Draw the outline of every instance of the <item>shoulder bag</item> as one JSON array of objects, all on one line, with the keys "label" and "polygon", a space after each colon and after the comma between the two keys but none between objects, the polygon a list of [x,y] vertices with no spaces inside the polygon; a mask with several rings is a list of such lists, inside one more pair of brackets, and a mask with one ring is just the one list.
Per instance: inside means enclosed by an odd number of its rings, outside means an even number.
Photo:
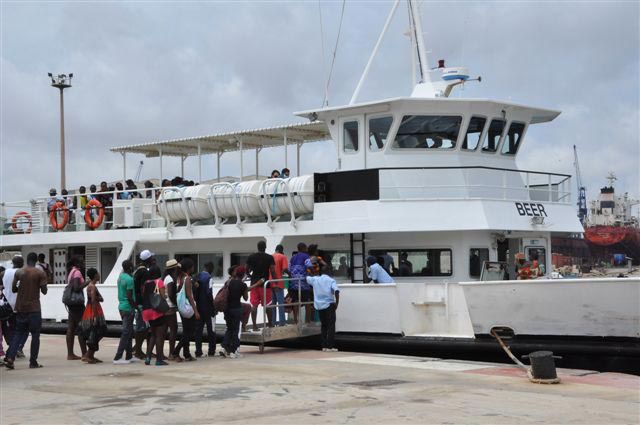
[{"label": "shoulder bag", "polygon": [[156,280],[154,293],[151,295],[150,302],[151,307],[156,311],[163,314],[169,310],[169,306],[165,298],[160,295],[157,281]]},{"label": "shoulder bag", "polygon": [[187,297],[184,278],[183,277],[181,288],[177,296],[177,304],[180,315],[184,318],[188,319],[192,317],[195,313]]}]

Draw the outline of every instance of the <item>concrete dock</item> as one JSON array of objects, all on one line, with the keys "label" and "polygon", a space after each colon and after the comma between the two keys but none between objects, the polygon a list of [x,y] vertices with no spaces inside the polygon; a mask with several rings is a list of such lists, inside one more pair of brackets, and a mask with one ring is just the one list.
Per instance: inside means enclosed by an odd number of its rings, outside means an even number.
[{"label": "concrete dock", "polygon": [[117,339],[104,339],[97,356],[105,362],[94,366],[67,360],[64,336],[42,335],[39,361],[45,366],[41,369],[28,369],[28,359],[16,360],[16,370],[0,369],[0,424],[127,424],[296,423],[438,423],[519,424],[523,423],[640,424],[640,377],[622,374],[558,369],[561,385],[530,384],[522,370],[508,365],[413,357],[342,352],[329,353],[318,351],[266,347],[265,354],[259,354],[256,346],[241,347],[243,358],[204,357],[195,362],[175,364],[163,367],[147,366],[141,363],[114,366],[111,361],[117,345]]}]

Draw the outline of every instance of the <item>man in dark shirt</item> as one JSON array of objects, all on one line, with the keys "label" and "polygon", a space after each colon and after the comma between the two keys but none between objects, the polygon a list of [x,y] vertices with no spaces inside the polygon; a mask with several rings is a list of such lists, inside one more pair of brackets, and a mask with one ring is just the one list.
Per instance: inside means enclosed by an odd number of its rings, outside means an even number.
[{"label": "man in dark shirt", "polygon": [[208,344],[208,355],[211,356],[215,355],[216,340],[215,327],[215,322],[211,319],[215,318],[213,302],[213,298],[211,284],[212,274],[214,270],[214,265],[211,261],[204,265],[204,270],[197,275],[197,287],[194,291],[194,296],[199,314],[200,314],[200,319],[196,324],[195,342],[196,350],[195,354],[197,358],[203,356],[202,343],[204,327],[206,326],[207,330]]},{"label": "man in dark shirt", "polygon": [[[258,328],[256,321],[257,317],[257,309],[259,305],[265,306],[271,303],[271,291],[267,290],[265,296],[265,289],[263,285],[271,276],[275,276],[275,262],[272,255],[266,253],[266,243],[260,240],[257,245],[258,252],[252,254],[248,257],[246,265],[248,273],[250,274],[252,287],[262,280],[262,284],[255,287],[250,290],[250,302],[252,306],[251,315],[253,326],[253,330],[257,332]],[[266,314],[270,328],[272,325],[272,314]]]},{"label": "man in dark shirt", "polygon": [[39,339],[42,322],[40,298],[40,293],[47,294],[47,275],[40,269],[36,267],[37,259],[37,254],[32,252],[27,255],[27,266],[15,272],[15,274],[12,285],[12,291],[17,294],[15,309],[16,315],[16,330],[13,336],[9,349],[5,358],[5,364],[7,368],[14,369],[14,361],[21,342],[25,340],[30,332],[31,334],[30,368],[38,368],[42,366],[36,361],[39,353],[40,338]]}]

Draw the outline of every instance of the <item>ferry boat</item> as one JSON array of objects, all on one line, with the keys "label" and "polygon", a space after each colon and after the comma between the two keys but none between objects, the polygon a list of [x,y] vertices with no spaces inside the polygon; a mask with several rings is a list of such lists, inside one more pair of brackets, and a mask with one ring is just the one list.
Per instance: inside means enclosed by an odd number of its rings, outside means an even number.
[{"label": "ferry boat", "polygon": [[[162,167],[164,157],[198,157],[199,185],[139,189],[142,198],[119,199],[116,192],[106,220],[93,231],[96,222],[88,211],[77,209],[69,212],[73,220],[58,231],[53,229],[45,197],[2,205],[3,222],[0,249],[44,253],[54,270],[55,282],[42,300],[43,318],[60,321],[68,316],[61,299],[65,278],[65,263],[71,255],[82,255],[87,266],[101,270],[106,319],[118,322],[116,282],[123,260],[134,258],[145,248],[155,253],[161,265],[167,258],[193,257],[198,268],[213,261],[216,288],[223,283],[227,267],[244,262],[260,240],[266,240],[268,253],[281,243],[289,256],[300,242],[318,244],[342,288],[336,328],[341,338],[421,343],[425,347],[481,347],[493,331],[511,337],[511,347],[554,348],[561,355],[576,349],[635,358],[640,357],[640,279],[550,279],[552,237],[584,232],[571,200],[571,175],[519,169],[516,161],[529,132],[559,117],[560,111],[498,100],[449,98],[450,92],[471,79],[465,67],[448,68],[442,60],[437,68],[429,69],[416,3],[408,1],[418,81],[411,95],[363,103],[353,102],[345,106],[316,108],[295,113],[310,122],[113,147],[110,151],[121,154],[125,171],[127,158],[135,154],[160,160],[160,180],[169,176]],[[300,169],[300,157],[309,142],[333,140],[337,159],[334,172],[315,172]],[[293,169],[291,178],[260,178],[260,152],[283,147],[284,165]],[[220,161],[237,151],[255,153],[255,168],[249,169],[243,155],[239,156],[240,177],[230,182],[220,177]],[[394,284],[368,283],[365,258],[369,255],[386,257]],[[516,256],[539,261],[543,275],[534,280],[516,280]],[[201,183],[202,158],[206,156],[217,159],[218,179]],[[287,153],[289,145],[296,145],[295,168]],[[55,213],[56,226],[64,218]]]}]

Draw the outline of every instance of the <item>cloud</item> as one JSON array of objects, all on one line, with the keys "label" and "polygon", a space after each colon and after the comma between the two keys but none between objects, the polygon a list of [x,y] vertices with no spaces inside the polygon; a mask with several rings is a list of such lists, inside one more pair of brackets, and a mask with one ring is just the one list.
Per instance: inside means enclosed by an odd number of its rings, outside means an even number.
[{"label": "cloud", "polygon": [[[68,186],[75,187],[121,177],[121,156],[108,152],[109,147],[300,121],[291,112],[320,106],[340,16],[341,2],[321,2],[324,41],[321,37],[317,2],[193,2],[1,3],[0,106],[0,200],[17,200],[43,195],[50,186],[59,186],[58,96],[47,80],[46,72],[74,72],[74,87],[65,91]],[[583,178],[592,198],[612,168],[619,176],[618,185],[638,197],[640,57],[638,2],[424,2],[423,21],[432,66],[441,57],[450,65],[468,65],[473,75],[483,75],[483,83],[468,83],[462,96],[501,99],[564,111],[556,121],[530,129],[518,159],[523,168],[573,173],[573,143],[578,147]],[[329,97],[331,106],[348,102],[391,7],[389,2],[347,2]],[[359,100],[408,95],[411,91],[410,52],[406,35],[406,10],[400,7],[378,54]],[[303,146],[302,173],[335,169],[335,149],[329,142]],[[127,173],[133,175],[140,159],[145,161],[142,178],[158,177],[158,160],[129,155]],[[284,166],[283,151],[265,150],[261,155],[261,174]],[[222,174],[237,174],[237,154],[225,155]],[[204,178],[215,177],[215,158],[204,158]],[[181,161],[166,159],[166,174],[178,174]],[[197,160],[185,161],[187,177],[197,178]],[[289,165],[293,169],[296,148],[290,148]],[[245,163],[252,170],[253,155],[247,154]]]}]

